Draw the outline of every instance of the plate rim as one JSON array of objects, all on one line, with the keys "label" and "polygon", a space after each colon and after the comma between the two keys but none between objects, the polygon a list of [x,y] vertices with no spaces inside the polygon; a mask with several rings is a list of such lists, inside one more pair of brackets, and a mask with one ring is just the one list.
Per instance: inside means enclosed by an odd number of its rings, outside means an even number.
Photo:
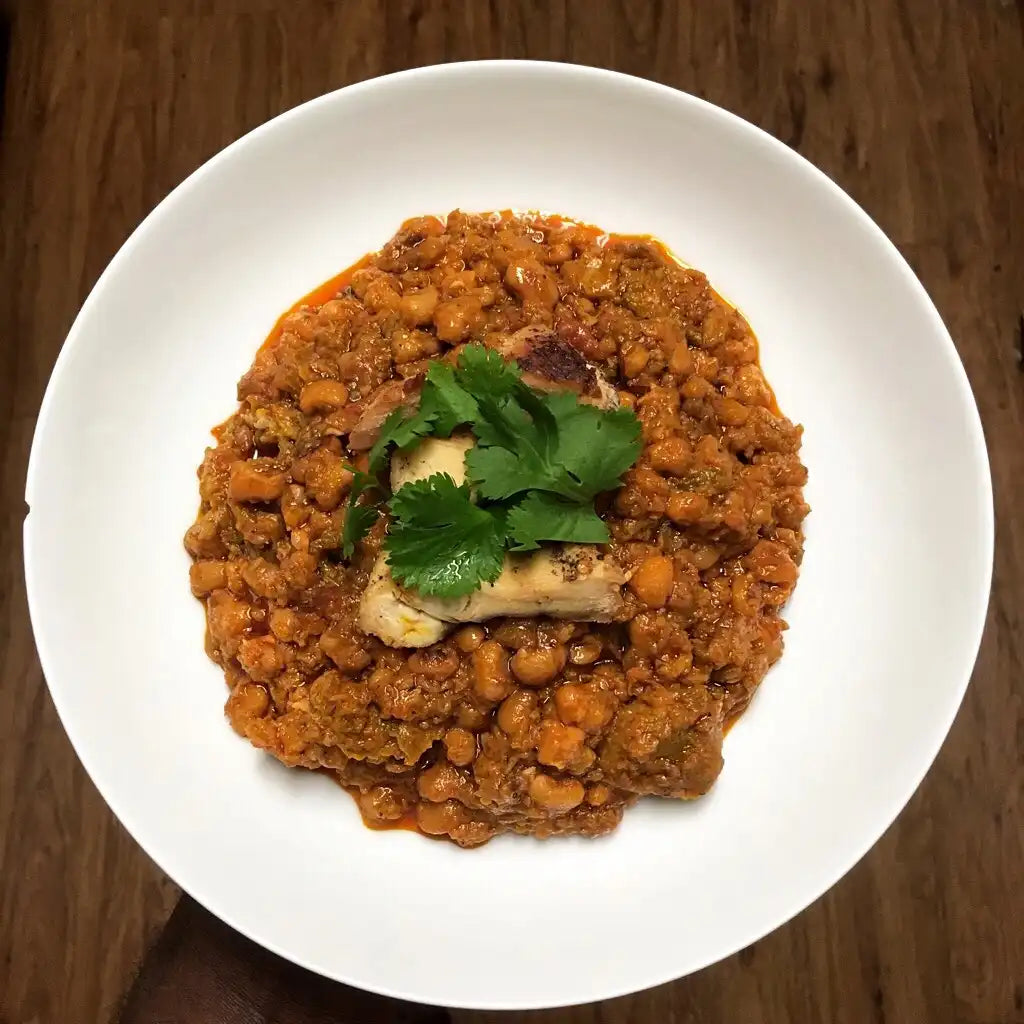
[{"label": "plate rim", "polygon": [[140,834],[145,835],[132,813],[125,814],[120,802],[95,775],[62,695],[62,685],[50,683],[41,596],[36,588],[31,536],[34,483],[43,459],[42,443],[55,397],[84,323],[123,263],[129,260],[140,239],[174,202],[179,193],[192,188],[242,146],[316,107],[332,103],[341,94],[352,96],[401,80],[476,74],[537,71],[607,83],[688,104],[752,136],[817,179],[889,253],[923,310],[932,320],[963,403],[980,491],[975,497],[983,536],[978,537],[982,568],[974,620],[965,631],[964,653],[969,656],[959,687],[949,695],[942,726],[927,745],[932,752],[884,810],[875,815],[878,822],[842,861],[845,865],[807,899],[768,924],[745,930],[742,938],[723,951],[716,951],[681,974],[659,971],[636,982],[599,986],[584,997],[587,1002],[617,998],[683,978],[731,956],[783,926],[830,891],[881,839],[917,791],[948,737],[972,676],[985,631],[994,569],[995,512],[991,468],[982,420],[963,362],[931,297],[897,247],[864,209],[825,172],[768,132],[730,110],[688,92],[647,79],[604,68],[565,62],[503,59],[467,61],[427,65],[378,76],[332,90],[285,110],[242,135],[195,168],[144,217],[115,253],[90,290],[68,332],[51,371],[37,417],[28,460],[24,496],[28,507],[23,524],[23,562],[30,622],[37,653],[51,699],[78,760],[108,807],[145,854],[187,895],[238,932],[287,961],[328,978],[394,999],[473,1010],[525,1010],[580,1005],[579,995],[541,1004],[525,999],[432,1003],[420,995],[381,985],[368,985],[329,967],[286,952],[257,928],[238,925],[232,914],[216,909],[216,894],[199,895],[164,866],[173,854],[157,856]]}]

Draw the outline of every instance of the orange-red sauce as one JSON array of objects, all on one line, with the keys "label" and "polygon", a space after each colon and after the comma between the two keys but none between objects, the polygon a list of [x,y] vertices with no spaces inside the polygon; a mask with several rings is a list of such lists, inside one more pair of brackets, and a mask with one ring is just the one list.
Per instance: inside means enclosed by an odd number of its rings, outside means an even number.
[{"label": "orange-red sauce", "polygon": [[[280,336],[286,319],[293,313],[306,306],[319,306],[340,294],[349,285],[354,274],[370,265],[374,253],[367,253],[351,265],[317,286],[293,304],[279,316],[260,348],[265,348],[273,344]],[[558,228],[570,224],[574,224],[596,240],[605,239],[604,244],[642,243],[654,247],[667,259],[681,265],[685,265],[666,244],[652,235],[608,233],[596,226],[574,221],[557,213],[539,217],[537,222],[549,228]],[[516,215],[514,210],[501,210],[499,215],[502,221],[510,219]],[[771,394],[771,410],[780,415],[776,398],[772,389]],[[724,302],[738,309],[734,304],[730,303],[716,290],[712,289],[715,295]],[[422,218],[411,218],[402,223],[401,229],[405,229],[414,220],[422,220]],[[440,219],[434,218],[441,224]]]}]

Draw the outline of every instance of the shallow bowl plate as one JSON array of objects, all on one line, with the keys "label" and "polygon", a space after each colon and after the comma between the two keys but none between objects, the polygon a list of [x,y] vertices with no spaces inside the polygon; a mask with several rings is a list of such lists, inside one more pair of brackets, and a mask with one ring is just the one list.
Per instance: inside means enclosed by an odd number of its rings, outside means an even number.
[{"label": "shallow bowl plate", "polygon": [[[119,818],[161,867],[214,914],[281,955],[343,982],[413,1000],[470,1007],[521,1008],[577,1003],[626,993],[692,972],[751,943],[812,902],[860,858],[903,807],[935,756],[962,698],[978,648],[990,582],[993,531],[990,476],[977,410],[952,342],[920,283],[879,229],[838,187],[795,153],[749,124],[696,98],[644,81],[580,67],[523,63],[481,63],[428,68],[367,82],[304,104],[244,137],[198,170],[148,217],[109,265],[78,316],[55,368],[39,418],[28,475],[25,556],[32,619],[42,663],[64,725],[90,775]],[[810,517],[802,576],[791,605],[785,655],[725,744],[726,770],[710,795],[690,805],[646,800],[604,841],[502,838],[473,853],[406,833],[365,830],[352,801],[324,776],[285,770],[235,736],[224,720],[222,674],[203,654],[203,609],[189,594],[182,536],[198,508],[195,472],[213,425],[234,410],[234,385],[279,314],[308,290],[388,239],[404,218],[456,208],[556,211],[619,232],[654,233],[746,314],[761,342],[764,367],[786,414],[804,424]]]}]

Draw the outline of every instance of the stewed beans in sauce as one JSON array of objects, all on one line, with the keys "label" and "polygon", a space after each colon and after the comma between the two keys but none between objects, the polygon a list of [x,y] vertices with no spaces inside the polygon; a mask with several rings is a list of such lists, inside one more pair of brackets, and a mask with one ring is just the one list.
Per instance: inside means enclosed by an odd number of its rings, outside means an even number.
[{"label": "stewed beans in sauce", "polygon": [[[801,430],[780,413],[759,365],[757,342],[744,318],[714,292],[702,272],[680,265],[652,238],[610,236],[555,217],[454,214],[410,220],[386,245],[285,314],[238,385],[239,409],[219,428],[199,470],[200,513],[186,535],[193,593],[206,604],[208,653],[224,670],[228,685],[227,716],[237,732],[290,766],[329,770],[355,795],[364,818],[373,825],[413,824],[423,832],[473,847],[502,832],[600,835],[616,827],[626,807],[642,795],[692,799],[708,791],[722,768],[722,736],[783,650],[781,609],[794,588],[801,558],[806,471],[799,458]],[[365,448],[350,437],[381,387],[420,376],[431,358],[452,358],[469,342],[500,349],[511,334],[531,325],[544,326],[598,367],[642,423],[644,449],[620,489],[597,502],[612,535],[608,551],[628,576],[621,611],[612,623],[584,623],[542,618],[501,618],[458,626],[434,646],[415,650],[390,648],[357,627],[357,608],[387,527],[382,520],[347,561],[341,554],[341,536],[353,468],[366,469]]]}]

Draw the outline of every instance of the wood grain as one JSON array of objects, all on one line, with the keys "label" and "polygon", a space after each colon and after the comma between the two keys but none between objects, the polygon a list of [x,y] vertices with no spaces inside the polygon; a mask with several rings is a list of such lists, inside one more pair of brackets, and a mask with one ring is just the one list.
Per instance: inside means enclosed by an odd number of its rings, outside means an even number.
[{"label": "wood grain", "polygon": [[254,1021],[271,1021],[275,1024],[336,1024],[339,1020],[362,1024],[451,1024],[446,1010],[397,1001],[352,989],[298,968],[260,948],[206,912],[187,896],[182,897],[147,960],[119,1016],[119,1024],[145,1024],[180,1020],[195,1024],[250,1024]]},{"label": "wood grain", "polygon": [[[0,1024],[85,1024],[110,1021],[178,896],[107,811],[72,754],[46,692],[30,635],[22,578],[20,529],[26,457],[44,383],[74,314],[106,262],[147,211],[188,173],[232,139],[285,108],[364,77],[421,64],[482,57],[535,57],[612,67],[686,89],[739,113],[795,147],[839,182],[892,237],[923,280],[951,330],[977,396],[989,442],[997,503],[997,549],[992,606],[973,684],[935,767],[894,827],[846,879],[794,921],[733,958],[679,982],[622,1000],[569,1010],[505,1015],[453,1011],[457,1024],[715,1024],[722,1022],[1013,1024],[1024,1022],[1024,707],[1024,379],[1021,326],[1024,309],[1024,4],[1002,0],[721,0],[702,2],[531,0],[1,0],[0,13],[12,18],[0,147],[0,496]],[[193,927],[270,973],[279,995],[258,1005],[246,1020],[287,1022],[322,1018],[285,1005],[310,997],[305,977],[269,964],[194,916]],[[162,991],[147,973],[127,1010],[130,1021],[174,1019],[145,1008]],[[347,990],[338,987],[336,1005],[321,1019],[371,1020]],[[177,924],[154,955],[203,947]]]}]

